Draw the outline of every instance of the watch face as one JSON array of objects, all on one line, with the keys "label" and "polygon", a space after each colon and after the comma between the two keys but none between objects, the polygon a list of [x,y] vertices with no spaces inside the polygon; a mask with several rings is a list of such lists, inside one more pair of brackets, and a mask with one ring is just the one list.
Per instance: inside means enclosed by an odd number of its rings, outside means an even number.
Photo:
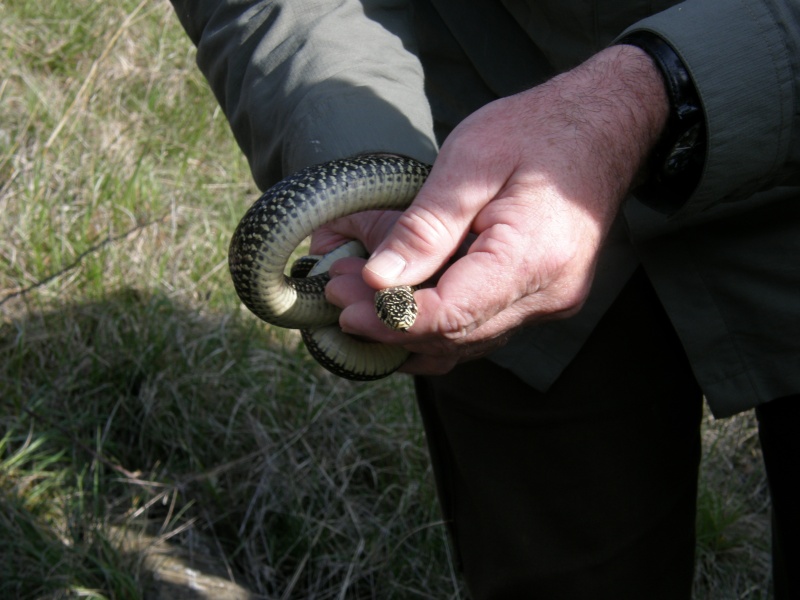
[{"label": "watch face", "polygon": [[671,177],[683,172],[687,167],[689,163],[695,155],[695,152],[698,148],[698,140],[701,129],[702,123],[696,123],[681,133],[664,161],[663,170],[666,176]]}]

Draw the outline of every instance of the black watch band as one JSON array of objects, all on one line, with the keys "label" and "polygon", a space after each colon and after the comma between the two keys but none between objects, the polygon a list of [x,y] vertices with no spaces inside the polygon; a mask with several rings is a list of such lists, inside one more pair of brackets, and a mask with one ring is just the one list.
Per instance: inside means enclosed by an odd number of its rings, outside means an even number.
[{"label": "black watch band", "polygon": [[667,212],[672,212],[684,204],[699,183],[705,159],[706,139],[705,121],[699,95],[686,67],[672,47],[658,35],[645,31],[635,31],[617,40],[616,44],[633,45],[645,51],[654,61],[663,76],[670,105],[670,110],[667,122],[660,138],[653,149],[648,164],[648,175],[646,180],[632,192],[643,202],[656,209]]}]

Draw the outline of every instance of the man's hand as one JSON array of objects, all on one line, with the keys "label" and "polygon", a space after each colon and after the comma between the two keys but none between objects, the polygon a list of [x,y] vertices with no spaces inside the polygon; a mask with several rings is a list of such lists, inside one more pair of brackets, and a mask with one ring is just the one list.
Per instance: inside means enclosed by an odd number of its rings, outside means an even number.
[{"label": "man's hand", "polygon": [[[319,249],[341,235],[361,238],[374,253],[369,262],[347,259],[336,264],[327,291],[328,299],[344,309],[339,321],[346,332],[405,347],[415,353],[402,370],[422,374],[444,373],[460,361],[480,356],[503,344],[515,330],[527,324],[572,315],[579,310],[589,293],[599,252],[620,205],[664,125],[668,107],[663,81],[654,64],[639,48],[618,45],[605,50],[577,68],[529,91],[491,103],[467,118],[447,139],[428,179],[412,206],[403,213],[369,213],[344,219],[319,233],[314,242]],[[429,280],[446,265],[469,237],[474,238],[467,251],[442,272],[435,285],[415,293],[421,315],[408,333],[391,332],[376,319],[373,304],[374,289],[398,285],[413,285]]]}]

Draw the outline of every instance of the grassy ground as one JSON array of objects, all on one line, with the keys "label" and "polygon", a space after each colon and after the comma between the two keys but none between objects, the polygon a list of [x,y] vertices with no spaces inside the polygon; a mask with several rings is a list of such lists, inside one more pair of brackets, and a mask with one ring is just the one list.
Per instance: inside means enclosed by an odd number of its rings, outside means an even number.
[{"label": "grassy ground", "polygon": [[[464,593],[453,570],[437,509],[419,419],[405,378],[360,386],[333,379],[312,364],[292,333],[269,330],[240,308],[227,277],[225,250],[231,231],[256,192],[224,120],[195,67],[193,52],[165,1],[120,2],[6,0],[0,3],[0,450],[0,598],[246,598],[460,598]],[[766,598],[768,585],[768,502],[753,421],[748,416],[720,423],[709,420],[699,513],[697,598]]]}]

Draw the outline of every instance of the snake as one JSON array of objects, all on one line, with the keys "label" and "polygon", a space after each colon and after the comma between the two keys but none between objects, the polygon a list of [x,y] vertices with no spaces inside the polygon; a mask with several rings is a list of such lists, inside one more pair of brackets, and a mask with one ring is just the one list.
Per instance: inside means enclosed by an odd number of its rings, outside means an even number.
[{"label": "snake", "polygon": [[[397,370],[408,358],[409,352],[402,347],[361,340],[343,333],[338,324],[340,309],[325,300],[324,289],[330,278],[327,271],[332,263],[345,256],[367,256],[364,246],[357,241],[348,242],[322,257],[305,257],[288,266],[295,250],[317,228],[336,219],[358,212],[373,210],[403,210],[410,205],[428,176],[431,166],[410,158],[381,154],[334,160],[306,167],[286,177],[265,191],[252,205],[238,223],[229,245],[228,266],[238,296],[246,308],[266,323],[283,328],[298,329],[311,356],[331,373],[350,380],[367,381],[383,378]],[[413,296],[415,287],[397,286],[376,291],[376,313],[381,321],[393,330],[408,331],[419,312]]]}]

